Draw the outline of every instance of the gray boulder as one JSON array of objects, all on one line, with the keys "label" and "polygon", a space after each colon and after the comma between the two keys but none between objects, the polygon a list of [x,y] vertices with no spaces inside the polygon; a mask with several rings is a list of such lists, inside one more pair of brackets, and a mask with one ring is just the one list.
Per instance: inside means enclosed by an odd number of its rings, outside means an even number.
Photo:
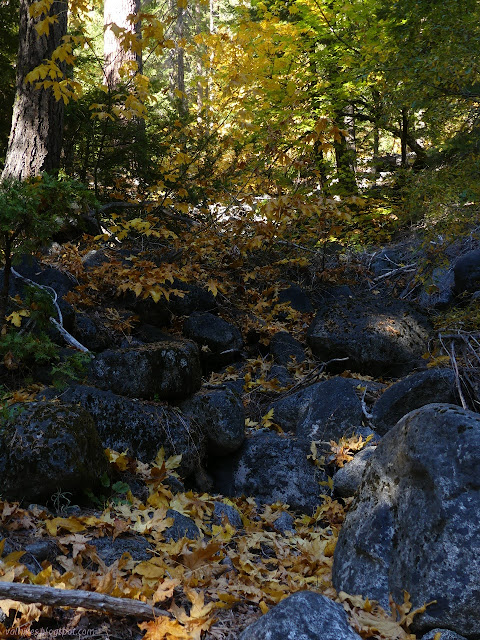
[{"label": "gray boulder", "polygon": [[480,601],[480,415],[450,404],[431,404],[408,414],[382,438],[365,471],[359,491],[342,527],[334,555],[333,584],[337,590],[374,599],[387,609],[390,592],[396,602],[403,602],[403,590],[409,593],[414,608],[433,601],[423,614],[415,617],[412,628],[414,632],[425,632],[435,627],[451,629],[471,640],[480,639],[478,616]]},{"label": "gray boulder", "polygon": [[236,451],[241,445],[245,437],[245,413],[243,404],[239,396],[229,389],[225,389],[202,391],[196,394],[180,405],[181,410],[188,418],[190,422],[196,423],[206,437],[208,452],[214,455],[225,455]]},{"label": "gray boulder", "polygon": [[81,385],[74,385],[64,390],[48,389],[38,396],[50,398],[60,395],[63,401],[79,404],[93,417],[104,448],[109,448],[119,452],[128,451],[130,455],[144,462],[152,461],[161,447],[165,449],[166,456],[182,455],[179,471],[186,476],[191,474],[198,466],[205,454],[205,438],[199,427],[172,407],[118,396],[110,391],[102,391],[93,387]]},{"label": "gray boulder", "polygon": [[137,398],[168,400],[181,400],[191,395],[201,387],[201,373],[198,347],[190,341],[165,341],[127,349],[107,350],[99,354],[90,364],[89,379],[95,386],[122,395]]},{"label": "gray boulder", "polygon": [[107,567],[112,565],[116,561],[120,559],[124,553],[128,553],[134,561],[141,561],[148,560],[152,557],[149,551],[151,547],[151,543],[142,536],[137,535],[118,537],[114,539],[108,536],[100,538],[93,538],[88,542],[95,547],[98,555]]},{"label": "gray boulder", "polygon": [[56,491],[69,492],[75,495],[81,494],[84,489],[94,489],[100,485],[101,477],[109,472],[109,467],[100,438],[91,415],[83,408],[68,403],[34,402],[15,406],[13,416],[2,424],[0,435],[0,489],[3,499],[11,500],[40,501],[50,498]]},{"label": "gray boulder", "polygon": [[228,504],[221,502],[215,501],[214,505],[213,522],[216,525],[222,525],[225,520],[233,527],[237,529],[243,529],[243,524],[241,516],[238,510],[234,507]]},{"label": "gray boulder", "polygon": [[313,311],[313,307],[309,298],[305,291],[299,286],[295,284],[291,284],[288,288],[281,290],[278,294],[278,303],[282,304],[286,303],[293,309],[301,313],[308,313]]},{"label": "gray boulder", "polygon": [[173,518],[173,524],[164,531],[163,535],[166,541],[172,540],[175,542],[183,538],[193,540],[201,537],[200,531],[194,521],[190,518],[182,514],[175,510],[168,509],[165,515],[169,518]]},{"label": "gray boulder", "polygon": [[289,533],[294,533],[295,531],[294,519],[292,515],[285,511],[282,511],[277,519],[271,523],[274,530],[286,536]]},{"label": "gray boulder", "polygon": [[466,640],[465,637],[458,634],[452,631],[445,629],[441,629],[437,628],[430,631],[421,638],[421,640],[436,640],[435,638],[436,634],[441,633],[439,640]]},{"label": "gray boulder", "polygon": [[230,363],[236,359],[243,346],[243,340],[240,332],[238,328],[219,317],[207,312],[203,313],[195,313],[189,316],[186,320],[183,327],[183,334],[195,342],[202,347],[201,353],[202,361],[207,368],[220,367]]},{"label": "gray boulder", "polygon": [[468,252],[456,260],[454,266],[455,292],[458,296],[463,293],[473,293],[480,289],[480,249],[476,249]]},{"label": "gray boulder", "polygon": [[293,364],[293,357],[299,363],[304,362],[306,357],[305,352],[300,342],[287,332],[283,331],[275,334],[271,339],[269,348],[275,363],[279,365],[286,366]]},{"label": "gray boulder", "polygon": [[450,369],[433,368],[422,372],[415,373],[389,387],[375,403],[372,412],[372,421],[378,434],[383,435],[390,429],[406,414],[425,405],[437,402],[455,404],[459,404],[454,372]]},{"label": "gray boulder", "polygon": [[273,403],[270,408],[274,409],[273,420],[285,430],[294,432],[297,438],[310,444],[311,440],[322,441],[336,440],[347,433],[351,433],[362,421],[363,416],[361,403],[355,392],[353,385],[345,379],[340,377],[336,377],[329,380],[311,385],[305,389]]},{"label": "gray boulder", "polygon": [[166,304],[172,313],[179,316],[188,316],[195,312],[211,311],[217,309],[217,302],[211,291],[204,289],[197,285],[188,283],[175,279],[171,287],[183,292],[184,296],[171,295],[169,300]]},{"label": "gray boulder", "polygon": [[300,591],[283,600],[255,622],[247,627],[239,636],[239,640],[360,640],[360,636],[356,633],[348,623],[346,612],[341,605],[318,593],[307,591]]},{"label": "gray boulder", "polygon": [[443,309],[449,306],[453,301],[455,297],[454,291],[455,283],[455,276],[452,268],[439,267],[433,270],[432,275],[431,282],[427,287],[422,290],[418,299],[418,304],[423,308],[428,310],[435,309]]},{"label": "gray boulder", "polygon": [[335,301],[327,302],[317,314],[307,333],[307,342],[316,356],[325,361],[345,357],[349,360],[329,365],[332,371],[348,369],[360,373],[376,376],[399,376],[406,375],[416,368],[423,368],[424,364],[420,356],[426,351],[431,329],[425,317],[415,312],[411,306],[399,300],[363,293],[361,298],[340,298]]},{"label": "gray boulder", "polygon": [[229,497],[246,495],[255,497],[260,503],[271,504],[280,501],[291,506],[291,508],[307,513],[312,513],[321,501],[319,494],[325,491],[317,483],[326,480],[326,476],[307,458],[310,448],[297,442],[295,438],[282,437],[274,432],[258,431],[245,440],[240,450],[231,456],[213,459],[208,470],[213,477],[215,491]]},{"label": "gray boulder", "polygon": [[351,461],[347,463],[336,472],[333,479],[334,494],[341,497],[351,497],[356,493],[361,483],[364,472],[368,462],[375,450],[375,447],[367,446],[357,453]]}]

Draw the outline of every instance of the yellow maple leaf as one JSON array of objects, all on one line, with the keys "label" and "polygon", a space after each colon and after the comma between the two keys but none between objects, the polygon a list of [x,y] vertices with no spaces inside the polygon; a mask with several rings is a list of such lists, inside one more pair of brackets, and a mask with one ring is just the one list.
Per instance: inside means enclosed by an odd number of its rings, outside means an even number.
[{"label": "yellow maple leaf", "polygon": [[6,317],[6,320],[13,324],[14,326],[19,327],[21,326],[22,321],[22,317],[29,317],[31,312],[25,309],[21,309],[23,310],[13,312]]}]

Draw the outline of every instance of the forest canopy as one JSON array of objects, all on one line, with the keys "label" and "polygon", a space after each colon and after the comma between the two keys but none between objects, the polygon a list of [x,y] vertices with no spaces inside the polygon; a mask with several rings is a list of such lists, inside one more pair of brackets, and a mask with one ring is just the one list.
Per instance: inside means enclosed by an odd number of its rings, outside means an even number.
[{"label": "forest canopy", "polygon": [[[82,0],[68,3],[21,1],[20,40],[33,35],[44,48],[33,57],[34,41],[19,48],[17,63],[17,96],[26,90],[47,93],[66,108],[49,113],[53,129],[60,136],[53,164],[31,167],[31,174],[58,169],[93,186],[98,196],[114,195],[120,180],[144,193],[149,190],[164,198],[195,205],[222,200],[221,194],[244,196],[317,190],[323,194],[356,195],[374,185],[382,162],[396,162],[419,173],[425,167],[434,167],[444,179],[444,166],[465,163],[467,200],[475,197],[476,181],[467,179],[475,171],[478,140],[479,49],[479,6],[472,0],[449,0],[440,7],[428,2],[377,0],[347,2],[311,0],[276,2],[143,2],[136,0],[106,0],[102,11]],[[17,13],[14,3],[2,3],[2,66],[5,112],[13,103],[13,67],[16,59]],[[13,169],[6,174],[25,178],[25,174]],[[5,150],[7,133],[4,127],[1,138]],[[43,125],[37,113],[38,136]]]}]

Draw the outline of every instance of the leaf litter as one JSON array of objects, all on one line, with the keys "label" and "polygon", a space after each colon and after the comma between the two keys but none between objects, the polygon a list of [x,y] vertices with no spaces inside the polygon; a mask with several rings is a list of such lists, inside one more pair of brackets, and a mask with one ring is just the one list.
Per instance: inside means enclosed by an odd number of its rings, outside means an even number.
[{"label": "leaf litter", "polygon": [[[66,589],[79,589],[160,606],[170,614],[145,622],[129,618],[119,619],[83,610],[71,610],[37,604],[25,604],[10,600],[0,600],[3,620],[0,624],[0,636],[5,637],[15,631],[23,635],[40,637],[47,628],[52,633],[62,625],[62,632],[78,633],[78,629],[94,628],[120,640],[142,637],[146,640],[232,640],[247,626],[290,594],[306,589],[320,593],[343,604],[352,626],[361,637],[382,640],[416,640],[408,630],[414,613],[407,593],[403,605],[392,604],[391,612],[386,612],[377,603],[343,593],[337,594],[332,584],[333,552],[350,500],[338,501],[325,495],[313,516],[303,515],[294,518],[293,530],[281,533],[274,523],[290,507],[281,503],[259,507],[253,498],[228,498],[190,491],[173,494],[167,480],[176,474],[179,457],[165,459],[162,450],[153,464],[148,465],[129,458],[126,454],[108,451],[111,463],[117,472],[133,470],[149,489],[149,496],[143,503],[128,490],[122,500],[110,500],[101,510],[85,512],[81,515],[54,515],[41,506],[31,505],[27,510],[15,503],[0,502],[0,582],[17,582]],[[140,535],[148,542],[149,559],[135,560],[127,551],[108,566],[101,558],[94,541],[106,537],[112,540]],[[199,539],[166,540],[165,532],[174,520],[166,514],[170,508],[192,519],[202,534]],[[55,541],[58,553],[55,558],[35,561],[38,571],[32,571],[32,563],[22,563],[29,555],[21,545],[26,542]],[[221,524],[213,524],[215,500],[238,509],[243,527],[237,531],[224,516]],[[19,548],[6,553],[6,541]]]}]

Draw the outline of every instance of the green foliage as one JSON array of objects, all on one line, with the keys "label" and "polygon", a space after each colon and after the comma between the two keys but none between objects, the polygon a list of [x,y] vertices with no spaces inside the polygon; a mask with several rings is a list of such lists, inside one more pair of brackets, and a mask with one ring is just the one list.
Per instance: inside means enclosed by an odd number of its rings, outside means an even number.
[{"label": "green foliage", "polygon": [[6,424],[12,422],[25,408],[20,404],[12,404],[9,402],[10,394],[4,387],[0,386],[0,433]]},{"label": "green foliage", "polygon": [[480,155],[467,154],[456,159],[449,163],[445,163],[437,167],[427,168],[416,174],[406,171],[402,176],[402,184],[400,192],[401,199],[402,223],[407,224],[416,224],[423,222],[430,240],[442,235],[446,242],[451,241],[468,231],[477,218],[480,204],[480,185],[478,178],[480,167]]},{"label": "green foliage", "polygon": [[71,355],[57,365],[52,365],[51,374],[53,379],[53,383],[56,388],[62,389],[74,382],[77,382],[85,376],[89,364],[92,358],[91,354],[78,352]]},{"label": "green foliage", "polygon": [[44,174],[43,176],[25,181],[5,180],[0,185],[0,209],[2,213],[0,220],[0,247],[4,260],[17,254],[28,252],[47,242],[62,226],[70,217],[77,217],[95,202],[93,196],[83,184],[65,177],[57,178]]},{"label": "green foliage", "polygon": [[90,490],[86,490],[85,494],[92,503],[103,508],[109,503],[116,505],[122,504],[126,504],[130,502],[125,496],[131,491],[130,487],[127,483],[120,481],[112,482],[111,478],[107,474],[103,474],[101,478],[101,484],[105,490],[105,494],[96,494]]}]

